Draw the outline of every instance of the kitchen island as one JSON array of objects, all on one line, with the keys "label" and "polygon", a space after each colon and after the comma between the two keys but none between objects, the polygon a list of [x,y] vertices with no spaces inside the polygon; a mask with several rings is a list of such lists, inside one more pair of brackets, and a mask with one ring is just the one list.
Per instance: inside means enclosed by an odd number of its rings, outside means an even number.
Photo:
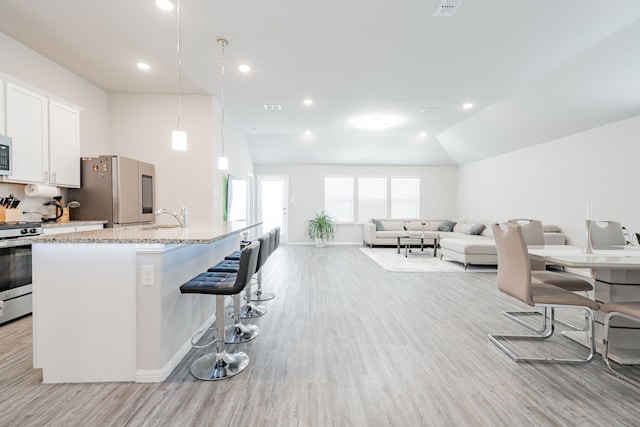
[{"label": "kitchen island", "polygon": [[33,335],[34,367],[43,369],[43,383],[128,381],[141,382],[158,382],[164,380],[191,348],[190,337],[197,329],[212,322],[215,314],[215,298],[207,295],[180,294],[179,286],[218,262],[239,247],[242,233],[247,230],[251,236],[261,232],[261,224],[225,223],[184,228],[161,225],[135,226],[31,237],[33,262]]}]

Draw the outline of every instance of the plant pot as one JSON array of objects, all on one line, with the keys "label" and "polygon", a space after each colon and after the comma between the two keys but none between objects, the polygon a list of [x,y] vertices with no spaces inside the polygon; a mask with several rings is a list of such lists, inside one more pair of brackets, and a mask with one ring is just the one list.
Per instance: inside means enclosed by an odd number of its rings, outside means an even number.
[{"label": "plant pot", "polygon": [[316,238],[315,240],[315,244],[316,248],[323,248],[325,247],[325,243],[324,239]]}]

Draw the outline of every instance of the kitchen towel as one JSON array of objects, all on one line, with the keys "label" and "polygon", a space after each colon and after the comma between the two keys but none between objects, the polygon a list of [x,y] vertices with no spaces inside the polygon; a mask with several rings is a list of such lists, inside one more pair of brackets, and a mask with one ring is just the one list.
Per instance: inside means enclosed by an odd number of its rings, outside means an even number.
[{"label": "kitchen towel", "polygon": [[27,184],[24,190],[26,196],[33,197],[43,197],[52,198],[60,195],[59,189],[57,187],[45,185],[37,184]]}]

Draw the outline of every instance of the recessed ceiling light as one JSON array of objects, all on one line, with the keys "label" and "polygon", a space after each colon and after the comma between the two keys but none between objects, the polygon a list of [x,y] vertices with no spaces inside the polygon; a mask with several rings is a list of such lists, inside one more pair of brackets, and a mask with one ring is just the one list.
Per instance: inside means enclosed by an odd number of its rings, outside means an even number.
[{"label": "recessed ceiling light", "polygon": [[473,106],[473,104],[471,103],[466,103],[462,105],[462,108],[467,110],[472,108]]},{"label": "recessed ceiling light", "polygon": [[374,131],[379,131],[396,125],[402,120],[399,116],[385,115],[371,115],[367,116],[362,116],[357,118],[353,121],[356,127],[363,129]]},{"label": "recessed ceiling light", "polygon": [[309,130],[307,130],[303,133],[308,136],[312,134],[313,133]]},{"label": "recessed ceiling light", "polygon": [[421,132],[420,132],[419,136],[424,138],[425,137],[427,136],[427,132],[423,132],[425,131]]},{"label": "recessed ceiling light", "polygon": [[155,0],[155,2],[156,6],[165,11],[170,11],[174,9],[175,5],[169,0]]},{"label": "recessed ceiling light", "polygon": [[245,64],[242,64],[238,66],[239,71],[244,72],[242,73],[247,73],[251,71],[251,67],[250,66]]},{"label": "recessed ceiling light", "polygon": [[139,69],[146,71],[150,70],[151,66],[147,63],[143,62],[139,62],[136,64]]},{"label": "recessed ceiling light", "polygon": [[303,102],[305,105],[309,106],[313,104],[313,100],[308,98],[306,99],[304,99]]}]

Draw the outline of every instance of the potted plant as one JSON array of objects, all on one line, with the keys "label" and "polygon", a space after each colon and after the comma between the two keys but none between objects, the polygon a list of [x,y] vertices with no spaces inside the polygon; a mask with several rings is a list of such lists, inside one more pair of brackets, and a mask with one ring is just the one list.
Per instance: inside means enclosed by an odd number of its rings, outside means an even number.
[{"label": "potted plant", "polygon": [[324,212],[320,213],[316,213],[314,217],[307,221],[307,228],[306,233],[311,239],[315,239],[316,247],[324,247],[326,239],[333,239],[335,235],[336,227],[332,218]]}]

